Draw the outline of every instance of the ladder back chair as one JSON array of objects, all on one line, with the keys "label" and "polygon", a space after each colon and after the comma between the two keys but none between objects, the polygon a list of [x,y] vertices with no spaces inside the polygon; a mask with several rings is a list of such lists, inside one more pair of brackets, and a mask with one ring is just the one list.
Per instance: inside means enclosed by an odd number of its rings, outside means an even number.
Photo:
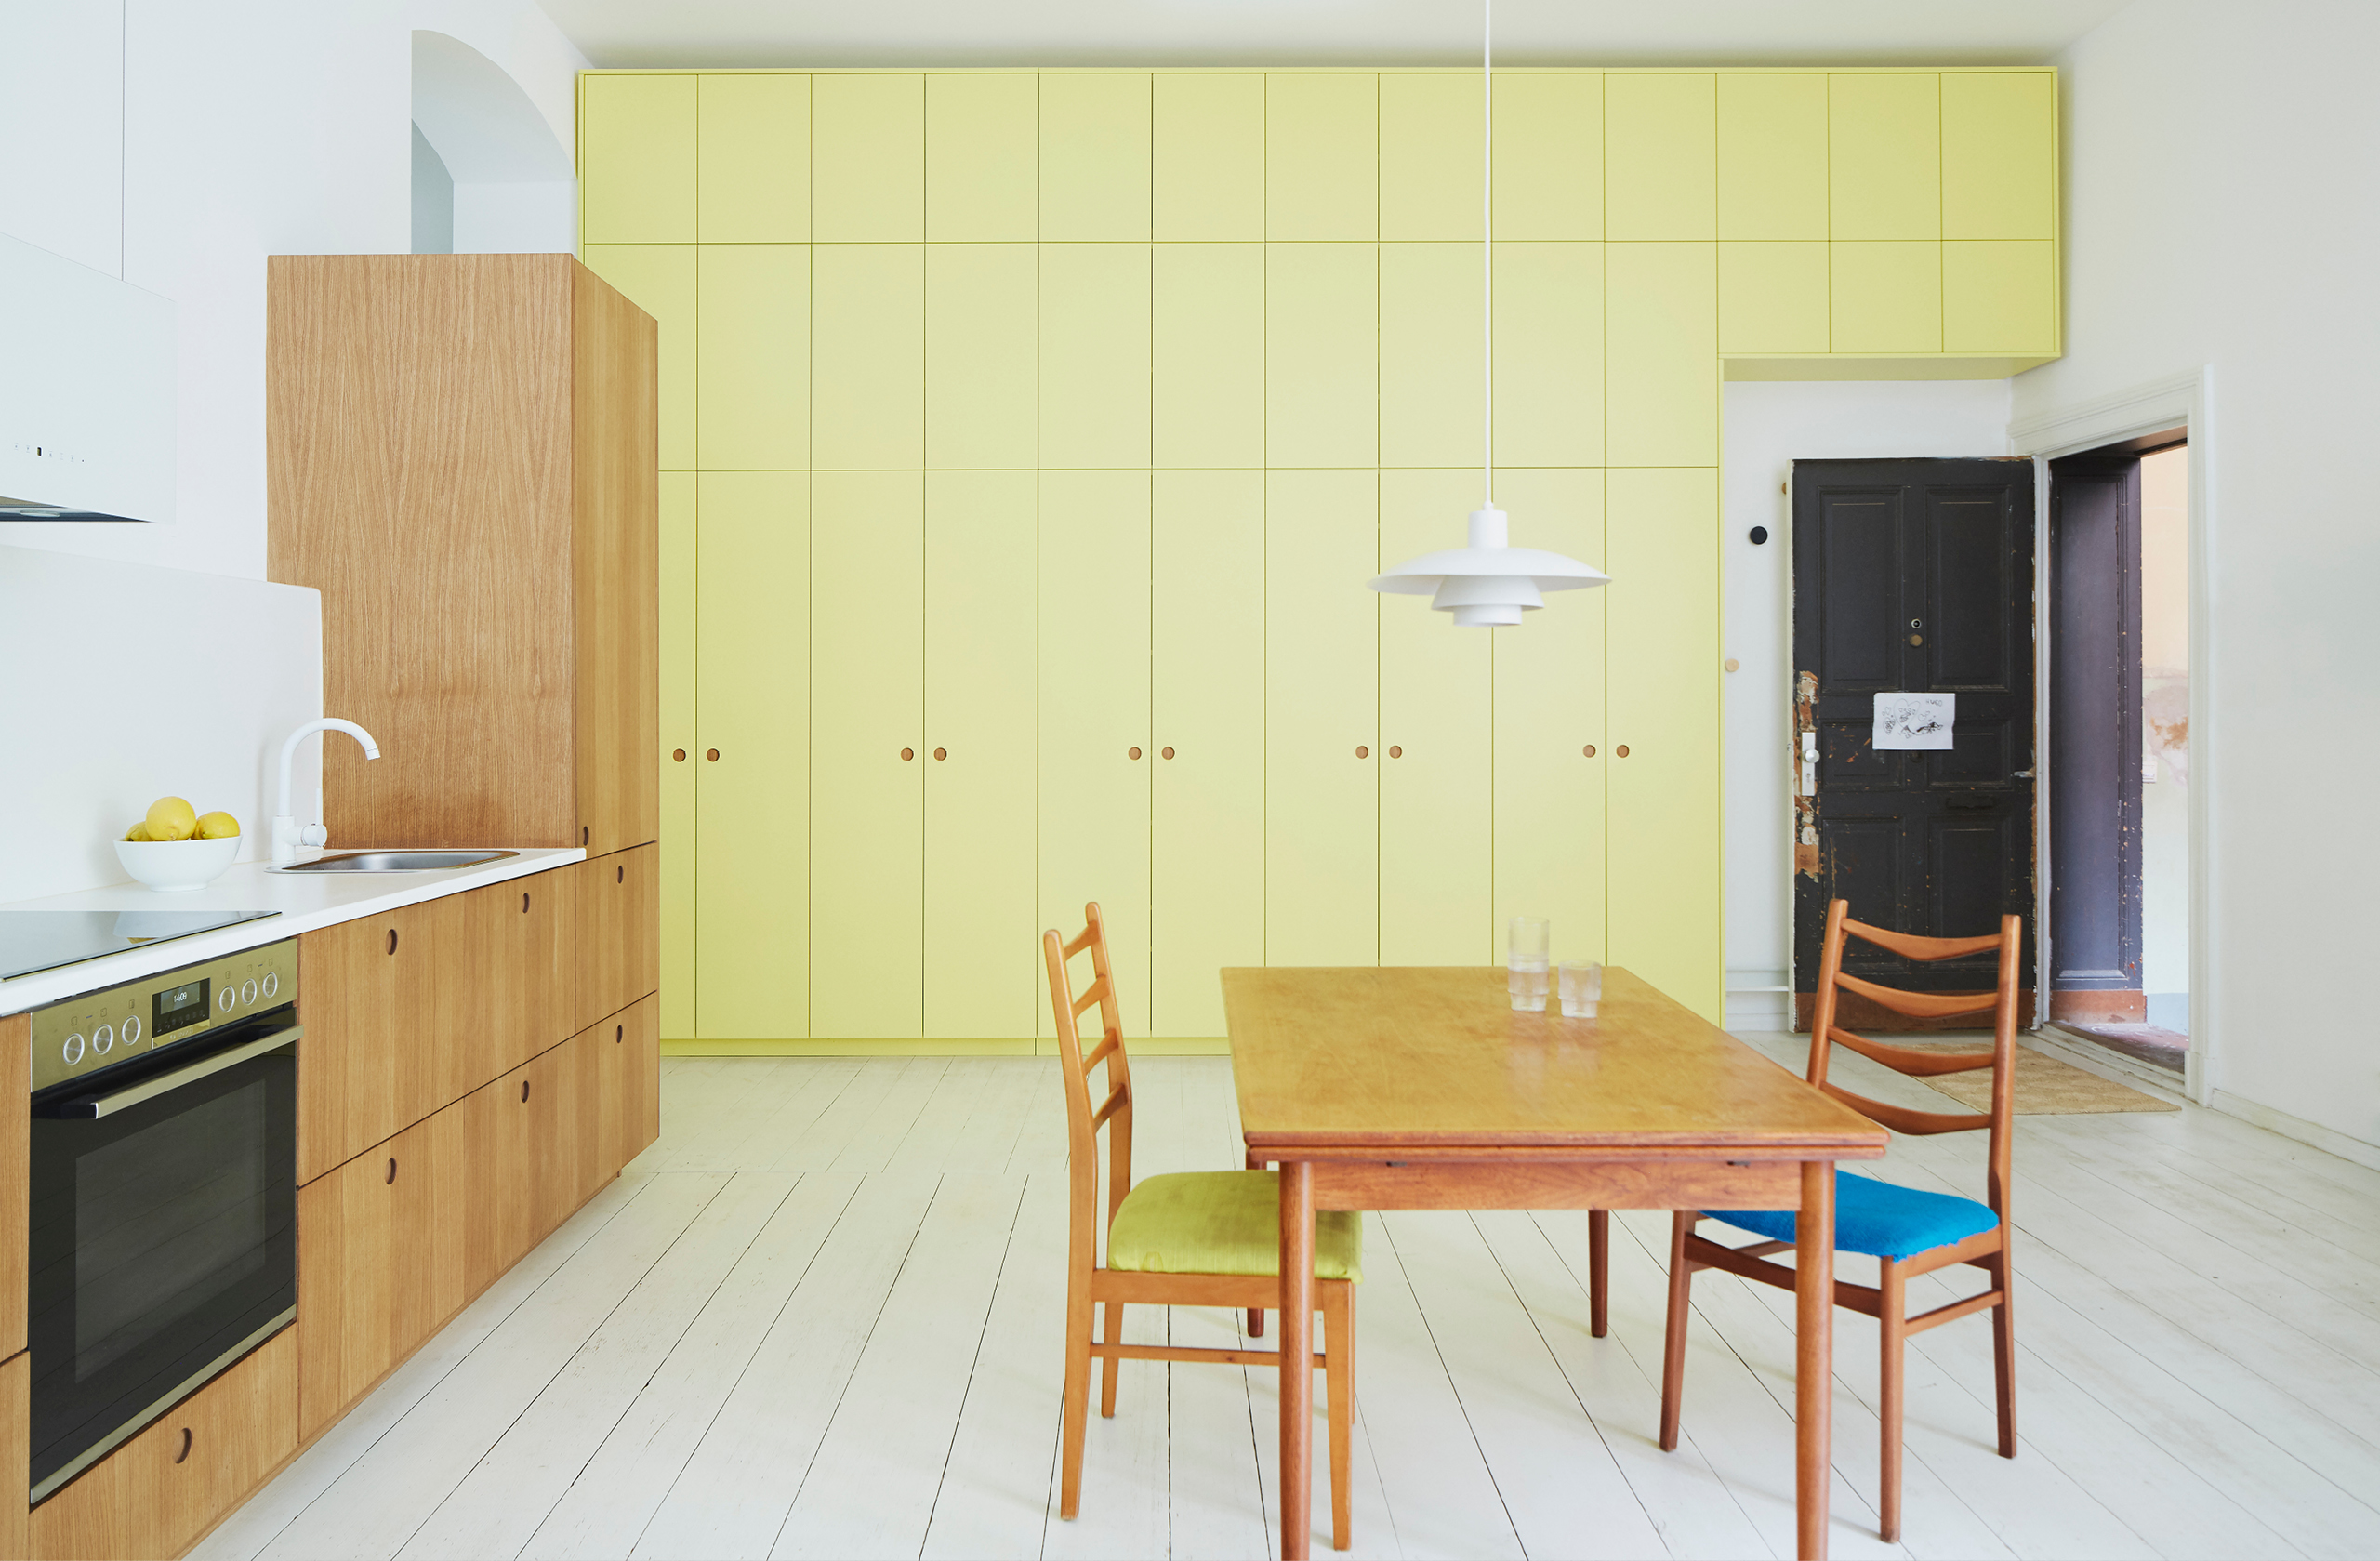
[{"label": "ladder back chair", "polygon": [[[1071,1520],[1078,1512],[1091,1360],[1103,1360],[1101,1415],[1115,1414],[1121,1361],[1128,1359],[1276,1367],[1280,1357],[1273,1351],[1125,1344],[1121,1337],[1125,1304],[1213,1306],[1258,1314],[1280,1306],[1278,1173],[1258,1171],[1172,1173],[1132,1182],[1132,1086],[1101,910],[1095,902],[1085,906],[1086,928],[1069,942],[1051,929],[1042,940],[1066,1098],[1070,1182],[1067,1307],[1060,1516]],[[1361,1214],[1326,1211],[1316,1216],[1316,1304],[1323,1316],[1323,1350],[1312,1362],[1326,1377],[1334,1549],[1351,1545],[1351,1453],[1353,1286],[1360,1279]],[[1067,961],[1088,951],[1093,979],[1077,995]],[[1097,1140],[1104,1128],[1108,1138],[1108,1193],[1102,1215]],[[1078,1019],[1096,1006],[1100,1038],[1085,1052]],[[1094,1095],[1090,1073],[1103,1066],[1104,1091]],[[1104,1309],[1104,1328],[1094,1337],[1095,1312]]]},{"label": "ladder back chair", "polygon": [[[1837,1171],[1836,1247],[1878,1258],[1880,1281],[1874,1288],[1836,1281],[1834,1303],[1879,1319],[1881,1339],[1881,1537],[1897,1541],[1900,1528],[1904,1343],[1908,1336],[1989,1309],[1992,1314],[2000,1455],[2016,1454],[2009,1225],[2012,1101],[2021,918],[2004,916],[1998,934],[1965,938],[1924,938],[1897,933],[1849,919],[1847,902],[1837,898],[1829,906],[1806,1078],[1811,1084],[1896,1133],[1930,1134],[1989,1129],[1985,1202]],[[1674,1451],[1678,1436],[1692,1274],[1707,1266],[1791,1290],[1795,1270],[1765,1259],[1794,1246],[1795,1211],[1677,1212],[1673,1217],[1659,1446]],[[1836,1043],[1907,1076],[1920,1078],[1990,1067],[1993,1072],[1990,1110],[1986,1114],[1930,1113],[1873,1101],[1828,1081],[1828,1063]],[[1992,1011],[1995,1031],[1990,1050],[1946,1053],[1889,1045],[1853,1034],[1834,1022],[1841,991],[1856,992],[1890,1012],[1916,1018]],[[1932,961],[1998,950],[1998,984],[1991,993],[1940,994],[1900,991],[1846,974],[1842,970],[1844,941],[1852,936],[1915,960]],[[1909,1278],[1956,1264],[1984,1269],[1989,1289],[1912,1316],[1905,1309]],[[1766,1238],[1732,1249],[1694,1234],[1705,1217]]]}]

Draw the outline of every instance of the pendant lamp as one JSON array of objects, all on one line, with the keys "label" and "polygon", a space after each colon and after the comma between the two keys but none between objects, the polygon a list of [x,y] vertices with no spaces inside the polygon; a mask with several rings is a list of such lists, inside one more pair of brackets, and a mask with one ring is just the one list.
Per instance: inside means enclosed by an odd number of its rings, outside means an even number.
[{"label": "pendant lamp", "polygon": [[1431,595],[1433,610],[1449,613],[1458,627],[1507,627],[1520,624],[1523,613],[1542,607],[1544,591],[1583,589],[1608,583],[1608,576],[1585,563],[1547,550],[1509,546],[1507,514],[1495,506],[1493,496],[1492,176],[1492,0],[1483,0],[1483,473],[1485,495],[1482,508],[1469,515],[1468,546],[1424,554],[1370,580],[1370,589],[1382,593]]}]

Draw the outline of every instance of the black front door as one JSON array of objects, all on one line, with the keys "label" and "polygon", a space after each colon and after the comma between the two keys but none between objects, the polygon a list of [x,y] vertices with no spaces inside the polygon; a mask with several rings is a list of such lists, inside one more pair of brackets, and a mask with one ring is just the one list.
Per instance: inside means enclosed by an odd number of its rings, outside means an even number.
[{"label": "black front door", "polygon": [[[2031,986],[2034,898],[2033,467],[2024,459],[1796,461],[1793,481],[1795,710],[1795,984],[1798,1018],[1805,1027],[1818,977],[1827,902],[1845,898],[1853,919],[1916,936],[1993,934],[2003,913],[2025,917],[2024,986]],[[1917,991],[1988,991],[1997,980],[1991,956],[1920,965],[1855,942],[1844,962],[1847,972]],[[1877,696],[1902,691],[1956,695],[1950,748],[1879,751],[1872,741]],[[1876,1023],[1851,1007],[1852,1023]]]}]

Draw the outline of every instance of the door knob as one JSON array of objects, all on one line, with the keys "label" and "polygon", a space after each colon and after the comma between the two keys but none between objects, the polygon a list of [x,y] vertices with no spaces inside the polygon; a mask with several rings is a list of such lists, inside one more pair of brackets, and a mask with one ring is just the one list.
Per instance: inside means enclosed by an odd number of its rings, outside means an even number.
[{"label": "door knob", "polygon": [[1616,747],[1615,751],[1617,757],[1623,759],[1629,756],[1630,749],[1628,745],[1622,744]]},{"label": "door knob", "polygon": [[1593,744],[1583,745],[1582,753],[1584,757],[1592,759],[1596,756],[1596,747]]},{"label": "door knob", "polygon": [[1400,758],[1402,753],[1401,746],[1392,745],[1388,750],[1388,756],[1393,759]]},{"label": "door knob", "polygon": [[717,762],[720,758],[720,750],[714,747],[707,750],[706,757],[708,761]]},{"label": "door knob", "polygon": [[1129,760],[1137,761],[1142,757],[1142,749],[1136,746],[1129,748],[1128,754]]},{"label": "door knob", "polygon": [[1175,756],[1175,748],[1167,746],[1160,750],[1160,755],[1162,759],[1170,761]]},{"label": "door knob", "polygon": [[900,750],[900,757],[903,761],[908,761],[914,760],[914,750],[908,747],[905,747]]},{"label": "door knob", "polygon": [[675,748],[672,753],[673,761],[683,762],[687,758],[686,750],[682,748]]},{"label": "door knob", "polygon": [[933,750],[932,757],[938,761],[946,760],[946,748],[938,747]]},{"label": "door knob", "polygon": [[1369,750],[1368,746],[1359,745],[1355,749],[1355,756],[1359,759],[1365,759],[1368,757]]}]

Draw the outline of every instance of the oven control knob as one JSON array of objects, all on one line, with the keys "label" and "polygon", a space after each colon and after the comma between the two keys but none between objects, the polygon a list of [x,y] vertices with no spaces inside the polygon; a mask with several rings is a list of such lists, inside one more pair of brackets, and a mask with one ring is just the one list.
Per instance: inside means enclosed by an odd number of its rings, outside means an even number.
[{"label": "oven control knob", "polygon": [[268,972],[265,976],[260,990],[265,998],[270,999],[277,994],[279,985],[277,972]]},{"label": "oven control knob", "polygon": [[236,1000],[236,992],[228,986],[218,996],[218,1007],[226,1013],[231,1012]]},{"label": "oven control knob", "polygon": [[120,1033],[123,1042],[128,1047],[136,1043],[141,1031],[141,1022],[136,1017],[127,1017],[120,1025]]},{"label": "oven control knob", "polygon": [[85,1038],[77,1032],[69,1036],[62,1045],[61,1053],[64,1062],[70,1066],[78,1065],[85,1053]]},{"label": "oven control knob", "polygon": [[112,1049],[114,1038],[112,1026],[103,1025],[94,1028],[91,1035],[91,1049],[94,1055],[104,1055]]},{"label": "oven control knob", "polygon": [[257,983],[253,978],[243,984],[241,990],[241,1002],[243,1006],[253,1006],[257,999],[258,988]]}]

